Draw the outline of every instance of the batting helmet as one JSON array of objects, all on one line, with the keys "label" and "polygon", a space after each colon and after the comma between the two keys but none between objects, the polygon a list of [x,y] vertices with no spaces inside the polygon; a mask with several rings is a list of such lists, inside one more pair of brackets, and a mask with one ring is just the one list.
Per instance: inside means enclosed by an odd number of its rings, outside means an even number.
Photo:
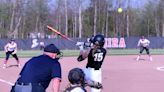
[{"label": "batting helmet", "polygon": [[99,34],[95,36],[93,40],[93,44],[98,46],[103,47],[105,42],[104,36]]},{"label": "batting helmet", "polygon": [[84,77],[85,79],[85,75],[82,69],[78,68],[74,68],[70,70],[68,76],[69,82],[72,84],[82,84],[82,86],[85,81]]},{"label": "batting helmet", "polygon": [[89,40],[90,43],[93,43],[94,36],[92,35]]}]

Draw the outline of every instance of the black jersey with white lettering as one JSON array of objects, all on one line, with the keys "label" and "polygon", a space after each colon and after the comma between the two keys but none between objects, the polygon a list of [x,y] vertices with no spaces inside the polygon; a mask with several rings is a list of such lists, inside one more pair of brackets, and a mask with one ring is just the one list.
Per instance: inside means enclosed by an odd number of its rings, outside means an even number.
[{"label": "black jersey with white lettering", "polygon": [[106,53],[106,49],[102,48],[99,48],[94,51],[95,50],[91,49],[88,56],[88,62],[86,68],[91,67],[89,68],[94,68],[95,70],[99,70],[97,69],[101,68],[101,66],[104,60]]}]

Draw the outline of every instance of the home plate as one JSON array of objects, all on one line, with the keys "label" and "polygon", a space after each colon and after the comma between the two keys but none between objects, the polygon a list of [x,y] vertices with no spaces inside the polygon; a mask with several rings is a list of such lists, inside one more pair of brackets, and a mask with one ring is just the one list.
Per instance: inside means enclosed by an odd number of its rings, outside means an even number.
[{"label": "home plate", "polygon": [[155,68],[160,71],[164,71],[164,66],[160,67]]}]

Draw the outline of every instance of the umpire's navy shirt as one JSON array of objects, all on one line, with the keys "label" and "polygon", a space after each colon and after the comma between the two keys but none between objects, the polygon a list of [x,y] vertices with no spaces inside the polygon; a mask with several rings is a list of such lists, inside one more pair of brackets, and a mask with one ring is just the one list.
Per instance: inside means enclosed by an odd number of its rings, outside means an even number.
[{"label": "umpire's navy shirt", "polygon": [[50,57],[46,55],[39,55],[41,56],[34,57],[27,62],[23,68],[20,74],[20,79],[19,77],[18,82],[23,83],[41,83],[44,88],[46,89],[48,86],[52,78],[61,78],[61,67],[59,62],[57,61],[59,60],[53,59]]}]

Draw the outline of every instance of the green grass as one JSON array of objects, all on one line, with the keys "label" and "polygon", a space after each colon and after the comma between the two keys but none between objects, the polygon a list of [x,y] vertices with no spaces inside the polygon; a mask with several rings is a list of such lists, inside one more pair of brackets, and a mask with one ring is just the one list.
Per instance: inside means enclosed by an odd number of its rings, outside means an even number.
[{"label": "green grass", "polygon": [[[107,55],[137,55],[139,52],[139,50],[137,49],[108,49],[107,51]],[[36,56],[42,54],[42,51],[36,50],[26,50],[24,51],[18,51],[18,56],[21,57],[31,57]],[[62,50],[62,51],[64,54],[64,56],[78,56],[79,52],[79,50]],[[164,50],[162,49],[152,49],[150,50],[151,54],[156,55],[160,55],[164,54]],[[4,58],[5,56],[5,52],[4,51],[0,51],[0,58]],[[147,54],[145,52],[142,54]]]},{"label": "green grass", "polygon": [[[137,55],[139,53],[139,49],[109,49],[108,51],[108,55]],[[150,49],[150,53],[154,55],[159,55],[164,54],[164,50],[162,49]],[[143,53],[144,54],[146,54],[145,50]]]}]

